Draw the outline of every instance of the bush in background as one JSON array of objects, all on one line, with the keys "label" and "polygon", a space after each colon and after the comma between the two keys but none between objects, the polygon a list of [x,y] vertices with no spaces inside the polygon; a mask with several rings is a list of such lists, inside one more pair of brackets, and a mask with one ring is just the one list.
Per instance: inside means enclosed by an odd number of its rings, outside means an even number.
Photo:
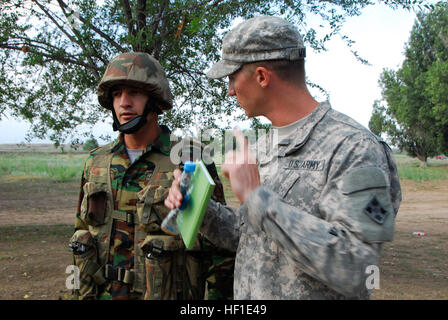
[{"label": "bush in background", "polygon": [[85,143],[83,145],[83,150],[88,151],[89,151],[95,148],[99,147],[98,141],[93,137],[92,137],[85,141]]}]

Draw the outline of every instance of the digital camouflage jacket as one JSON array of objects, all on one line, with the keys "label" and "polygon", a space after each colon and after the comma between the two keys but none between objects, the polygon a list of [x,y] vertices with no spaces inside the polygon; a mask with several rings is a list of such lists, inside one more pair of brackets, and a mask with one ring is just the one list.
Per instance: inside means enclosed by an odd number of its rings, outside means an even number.
[{"label": "digital camouflage jacket", "polygon": [[301,124],[294,133],[283,139],[273,148],[272,140],[274,136],[272,131],[258,140],[256,146],[261,185],[252,192],[239,210],[211,201],[207,210],[201,230],[211,241],[230,250],[236,250],[234,299],[368,299],[370,295],[367,278],[373,267],[378,267],[382,243],[393,240],[395,218],[401,201],[401,192],[397,169],[388,146],[372,133],[350,118],[332,109],[328,103],[321,103]]}]

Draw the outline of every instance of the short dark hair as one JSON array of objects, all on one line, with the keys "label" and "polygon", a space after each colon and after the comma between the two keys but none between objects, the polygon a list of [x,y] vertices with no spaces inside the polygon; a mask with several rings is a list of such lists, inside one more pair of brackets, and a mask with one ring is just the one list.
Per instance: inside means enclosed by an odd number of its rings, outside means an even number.
[{"label": "short dark hair", "polygon": [[305,84],[305,76],[304,59],[300,59],[291,61],[289,60],[282,59],[280,60],[271,60],[259,61],[247,64],[250,71],[254,71],[256,68],[261,66],[271,70],[279,77],[285,81],[292,84],[301,86]]}]

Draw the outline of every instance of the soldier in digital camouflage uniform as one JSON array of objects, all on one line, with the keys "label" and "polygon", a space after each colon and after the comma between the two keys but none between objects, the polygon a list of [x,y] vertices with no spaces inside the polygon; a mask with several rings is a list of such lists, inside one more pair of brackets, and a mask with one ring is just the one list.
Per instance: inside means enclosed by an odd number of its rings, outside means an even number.
[{"label": "soldier in digital camouflage uniform", "polygon": [[[235,131],[240,150],[227,153],[221,172],[229,178],[233,191],[242,204],[236,209],[211,201],[207,211],[201,231],[215,244],[237,251],[235,266],[234,299],[369,299],[371,291],[367,283],[369,265],[378,266],[382,243],[393,240],[394,222],[401,200],[401,191],[396,167],[390,150],[386,143],[349,117],[332,109],[328,102],[317,103],[306,89],[304,67],[305,49],[301,37],[293,25],[280,18],[264,16],[250,19],[238,25],[223,38],[222,60],[215,64],[207,74],[211,78],[229,77],[229,96],[235,96],[248,116],[266,116],[272,123],[272,128],[250,149],[241,132]],[[169,208],[180,202],[178,171],[165,203]]]},{"label": "soldier in digital camouflage uniform", "polygon": [[[125,53],[111,60],[98,87],[98,98],[101,105],[112,111],[115,130],[119,130],[120,134],[117,140],[103,147],[92,150],[83,170],[74,234],[70,242],[75,264],[80,268],[80,288],[74,291],[74,297],[80,299],[196,299],[232,299],[234,253],[216,247],[203,238],[198,238],[195,248],[187,251],[180,236],[170,236],[161,231],[160,224],[169,211],[163,204],[173,177],[173,169],[180,167],[170,162],[170,130],[165,126],[158,124],[158,115],[172,108],[172,99],[168,83],[161,65],[147,53]],[[213,200],[225,205],[223,189],[214,164],[210,164],[208,168],[216,184]],[[194,148],[201,148],[200,142],[191,141],[182,145],[182,159],[192,158]],[[208,291],[204,292],[207,281]]]}]

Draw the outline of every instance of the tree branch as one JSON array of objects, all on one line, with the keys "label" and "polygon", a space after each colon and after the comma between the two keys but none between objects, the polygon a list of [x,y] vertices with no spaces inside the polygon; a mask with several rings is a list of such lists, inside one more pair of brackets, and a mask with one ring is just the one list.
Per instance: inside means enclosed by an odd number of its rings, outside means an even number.
[{"label": "tree branch", "polygon": [[144,29],[146,25],[146,0],[140,0],[138,1],[137,10],[137,30],[139,31]]},{"label": "tree branch", "polygon": [[57,28],[61,30],[72,42],[77,43],[78,43],[75,38],[74,38],[63,28],[59,24],[45,7],[36,0],[34,0],[34,1],[50,20],[55,24]]},{"label": "tree branch", "polygon": [[213,1],[209,0],[205,0],[201,3],[200,3],[190,6],[191,7],[175,10],[174,10],[167,14],[168,15],[170,16],[171,15],[179,14],[186,11],[194,11],[199,8],[202,8],[206,6],[206,8],[213,8],[217,6],[219,4],[225,0],[216,0],[208,6],[205,5],[208,5],[206,4]]},{"label": "tree branch", "polygon": [[[120,52],[126,52],[127,50],[121,46],[110,37],[102,31],[96,27],[90,22],[89,25],[91,29],[107,41]],[[65,8],[71,10],[68,5],[63,2],[62,0],[58,0],[58,2],[60,6]],[[89,23],[88,22],[84,17],[80,16],[79,15],[79,20],[85,24]]]},{"label": "tree branch", "polygon": [[[88,51],[84,45],[81,39],[78,39],[81,41],[79,41],[71,35],[61,26],[59,24],[46,8],[36,0],[33,1],[39,6],[39,7],[50,19],[56,26],[59,29],[74,43],[78,44],[85,53],[88,53]],[[101,78],[97,67],[93,62],[89,56],[88,54],[87,56],[91,66],[88,68],[93,71],[95,78],[99,80]]]},{"label": "tree branch", "polygon": [[[38,51],[30,51],[32,52],[62,63],[77,65],[84,67],[93,71],[99,72],[100,70],[97,68],[95,69],[90,65],[78,60],[74,60],[69,57],[66,57],[45,53]],[[0,48],[9,49],[11,50],[22,51],[22,46],[13,46],[9,44],[4,43],[0,43]],[[31,45],[29,46],[32,48],[38,48],[38,47]],[[99,77],[98,80],[100,80]]]},{"label": "tree branch", "polygon": [[[162,43],[162,39],[169,34],[169,30],[167,30],[168,18],[168,14],[161,17],[162,26],[161,24],[161,26],[160,37],[156,38],[156,40],[154,46],[153,55],[155,59],[159,60],[160,56]],[[166,0],[164,3],[164,10],[168,5],[168,1],[170,0]]]},{"label": "tree branch", "polygon": [[[26,37],[18,36],[19,35],[15,36],[16,39],[23,40],[23,45],[25,45],[33,43],[33,42],[39,44],[44,45],[55,50],[59,50],[62,49],[55,46],[45,42],[32,39]],[[44,47],[39,47],[45,50],[50,52],[50,50],[49,49]],[[38,47],[37,45],[33,45],[33,46]]]},{"label": "tree branch", "polygon": [[[159,10],[157,16],[151,24],[152,25],[151,30],[152,28],[152,39],[155,39],[160,23],[161,20],[165,10],[168,4],[168,1],[163,1],[159,7]],[[154,52],[156,45],[157,40],[155,40],[153,46],[148,48],[148,52],[152,55],[154,54]]]},{"label": "tree branch", "polygon": [[[86,58],[94,71],[96,69],[96,65],[92,59],[91,57],[91,53],[94,53],[95,58],[96,57],[104,63],[107,64],[107,63],[95,49],[95,48],[91,46],[92,47],[88,48],[92,50],[88,50],[86,46],[84,44],[85,41],[83,41],[82,37],[79,31],[75,29],[72,29],[73,32],[78,39],[78,42],[81,47],[86,54]],[[58,1],[58,3],[65,17],[69,20],[69,16],[59,0]],[[98,78],[101,76],[95,71],[96,73],[95,77]]]},{"label": "tree branch", "polygon": [[[170,2],[167,0],[162,3],[157,17],[152,24],[154,26],[152,32],[152,37],[156,39],[154,42],[153,48],[150,48],[150,52],[156,59],[160,59],[162,43],[162,39],[163,39],[168,35],[175,32],[178,28],[168,29],[167,26],[169,17],[177,13],[196,10],[197,8],[201,8],[205,6],[205,13],[209,8],[213,8],[219,5],[219,4],[225,0],[215,0],[214,2],[207,6],[207,3],[213,2],[210,0],[206,0],[201,3],[191,6],[187,8],[177,10],[169,11],[164,14],[164,12]],[[155,36],[159,28],[160,22],[162,22],[160,29],[160,36],[156,38]]]},{"label": "tree branch", "polygon": [[126,19],[126,22],[129,33],[135,37],[136,36],[136,32],[134,28],[132,14],[130,6],[129,0],[121,0],[121,1],[124,11]]}]

